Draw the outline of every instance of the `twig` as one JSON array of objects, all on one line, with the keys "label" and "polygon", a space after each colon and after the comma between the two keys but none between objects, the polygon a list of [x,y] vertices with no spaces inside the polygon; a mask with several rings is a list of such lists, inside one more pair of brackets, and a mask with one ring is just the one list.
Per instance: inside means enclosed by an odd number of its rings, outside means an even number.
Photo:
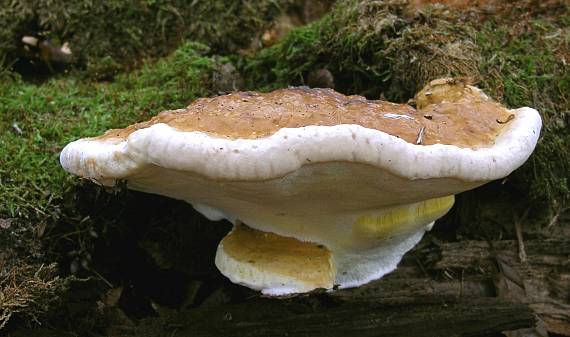
[{"label": "twig", "polygon": [[522,228],[522,223],[527,217],[529,212],[528,208],[519,219],[516,215],[517,214],[514,215],[515,219],[514,218],[515,230],[517,239],[519,255],[519,260],[520,258],[521,263],[526,263],[527,259],[527,256],[524,244]]},{"label": "twig", "polygon": [[113,284],[104,277],[94,269],[93,268],[89,268],[90,271],[92,272],[99,278],[110,288],[114,288]]},{"label": "twig", "polygon": [[562,207],[558,207],[558,208],[554,215],[550,220],[546,227],[548,229],[549,229],[557,223],[560,216],[564,211],[568,210],[568,208],[564,209]]},{"label": "twig", "polygon": [[502,121],[498,119],[496,119],[496,122],[500,124],[505,124],[509,122],[515,118],[515,115],[514,114],[510,114],[506,119],[507,120]]},{"label": "twig", "polygon": [[421,145],[423,142],[423,138],[425,130],[425,127],[422,127],[419,132],[415,142],[416,145]]}]

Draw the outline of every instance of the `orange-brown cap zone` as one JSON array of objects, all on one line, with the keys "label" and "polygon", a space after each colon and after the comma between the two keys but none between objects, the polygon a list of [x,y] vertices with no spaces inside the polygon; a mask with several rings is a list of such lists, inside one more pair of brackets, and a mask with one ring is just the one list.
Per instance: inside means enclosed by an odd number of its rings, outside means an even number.
[{"label": "orange-brown cap zone", "polygon": [[132,125],[124,129],[111,130],[97,139],[126,138],[130,133],[157,123],[165,123],[172,127],[182,131],[202,131],[217,137],[251,139],[269,136],[282,128],[295,128],[313,125],[330,126],[342,124],[356,124],[367,128],[376,129],[400,138],[411,143],[418,143],[418,137],[423,145],[438,144],[449,144],[461,147],[482,147],[491,146],[504,125],[496,121],[504,121],[509,115],[508,110],[496,103],[489,101],[464,99],[459,102],[445,102],[428,105],[419,111],[406,104],[398,104],[376,100],[368,100],[360,96],[346,96],[329,89],[312,89],[301,87],[277,90],[269,93],[239,92],[212,98],[202,98],[195,101],[185,109],[162,112],[149,121]]}]

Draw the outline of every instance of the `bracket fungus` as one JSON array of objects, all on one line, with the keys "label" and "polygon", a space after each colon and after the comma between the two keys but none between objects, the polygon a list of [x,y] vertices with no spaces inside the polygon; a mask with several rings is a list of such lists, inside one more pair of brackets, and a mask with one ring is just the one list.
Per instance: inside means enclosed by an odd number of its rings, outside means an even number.
[{"label": "bracket fungus", "polygon": [[319,288],[354,287],[378,278],[395,269],[404,254],[419,242],[425,232],[452,207],[455,194],[506,176],[526,161],[536,145],[542,121],[536,110],[527,107],[510,110],[490,99],[478,89],[452,79],[441,79],[432,82],[416,95],[417,109],[405,104],[368,100],[359,96],[345,96],[330,89],[288,88],[269,93],[239,92],[217,97],[198,99],[184,109],[163,112],[148,121],[117,130],[111,130],[98,137],[78,140],[67,145],[61,153],[60,162],[67,171],[112,186],[119,179],[126,180],[129,188],[187,201],[208,218],[214,220],[228,219],[235,227],[219,244],[215,261],[220,271],[232,281],[274,296],[304,292]]}]

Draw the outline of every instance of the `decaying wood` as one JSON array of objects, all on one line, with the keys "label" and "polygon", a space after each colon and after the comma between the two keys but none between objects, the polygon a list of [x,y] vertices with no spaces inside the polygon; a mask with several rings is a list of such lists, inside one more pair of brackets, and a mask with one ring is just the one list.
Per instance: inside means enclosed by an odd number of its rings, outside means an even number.
[{"label": "decaying wood", "polygon": [[479,270],[482,275],[493,275],[497,296],[515,302],[527,304],[534,310],[545,324],[548,331],[561,335],[570,336],[570,240],[565,237],[555,240],[525,240],[525,247],[527,258],[526,263],[520,261],[517,241],[502,241],[494,242],[492,246],[485,242],[477,241],[465,241],[454,243],[446,243],[441,245],[441,257],[435,265],[435,269],[443,271],[450,270],[454,271],[468,269]]},{"label": "decaying wood", "polygon": [[[525,240],[526,262],[521,262],[517,240],[488,243],[483,241],[464,241],[448,243],[429,242],[411,252],[394,273],[362,287],[331,292],[317,292],[310,295],[289,299],[268,299],[257,296],[232,304],[222,304],[215,306],[200,306],[182,311],[175,315],[161,318],[161,332],[172,331],[177,336],[324,336],[482,336],[512,330],[529,328],[540,336],[543,330],[563,335],[570,335],[570,306],[568,302],[570,294],[570,241],[563,238],[555,240]],[[139,336],[160,336],[159,332],[153,334],[142,324]],[[507,333],[508,336],[518,336],[520,333]],[[156,329],[156,320],[152,323]]]},{"label": "decaying wood", "polygon": [[[441,242],[430,236],[406,256],[396,271],[379,280],[358,288],[328,292],[318,291],[307,295],[283,299],[264,298],[255,292],[227,283],[209,295],[179,310],[157,310],[158,317],[145,319],[137,325],[130,325],[127,330],[123,321],[107,327],[107,332],[113,331],[113,336],[132,336],[147,337],[170,336],[184,337],[189,336],[359,336],[488,336],[503,333],[508,337],[531,336],[546,336],[546,331],[560,335],[570,335],[570,242],[565,235],[555,235],[556,239],[540,240],[535,237],[525,240],[526,262],[521,262],[517,240],[491,242],[477,241]],[[111,301],[109,309],[122,310]]]},{"label": "decaying wood", "polygon": [[186,311],[165,325],[165,329],[175,331],[176,337],[219,336],[245,336],[360,336],[481,336],[506,330],[511,330],[533,326],[535,321],[533,313],[527,306],[491,299],[433,304],[416,304],[392,306],[369,302],[349,302],[324,310],[316,310],[292,304],[285,305],[278,300],[258,299],[247,304],[229,305],[222,308],[197,309]]}]

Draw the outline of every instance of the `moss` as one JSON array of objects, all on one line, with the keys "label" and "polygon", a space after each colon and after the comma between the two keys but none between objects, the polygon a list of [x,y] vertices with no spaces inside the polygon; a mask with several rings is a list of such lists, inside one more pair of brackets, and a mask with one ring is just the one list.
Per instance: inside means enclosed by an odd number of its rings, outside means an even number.
[{"label": "moss", "polygon": [[[512,24],[505,24],[494,21],[488,21],[477,34],[477,44],[481,46],[485,61],[482,64],[482,71],[485,75],[481,83],[482,87],[494,97],[511,107],[529,106],[538,109],[543,119],[543,128],[537,149],[526,164],[512,178],[519,190],[529,193],[532,201],[540,207],[547,206],[557,213],[570,207],[570,139],[567,134],[570,124],[570,74],[566,61],[570,30],[569,22],[561,23],[545,18],[529,18]],[[569,17],[570,7],[566,6],[561,17]]]},{"label": "moss", "polygon": [[7,219],[0,217],[0,245],[2,249],[0,253],[0,330],[14,320],[24,324],[36,323],[44,319],[49,310],[58,304],[60,297],[67,289],[67,284],[64,279],[58,276],[58,269],[56,263],[46,263],[46,253],[37,237],[41,233],[37,230],[44,226],[35,226],[17,219]]},{"label": "moss", "polygon": [[[39,302],[34,296],[46,297],[52,284],[48,277],[41,279],[48,283],[42,285],[30,277],[39,277],[31,271],[44,261],[63,260],[67,263],[63,269],[76,269],[88,265],[94,242],[99,231],[94,229],[97,225],[91,218],[89,212],[82,212],[84,200],[77,200],[77,181],[62,170],[59,164],[59,152],[65,144],[77,138],[97,135],[110,128],[122,127],[137,121],[144,120],[162,110],[184,107],[195,98],[213,94],[210,88],[213,71],[228,60],[222,57],[209,58],[210,49],[204,45],[196,43],[184,43],[171,55],[155,63],[144,64],[138,71],[118,76],[113,83],[99,83],[83,80],[79,77],[54,78],[41,85],[25,83],[16,77],[0,83],[0,128],[7,131],[0,136],[0,194],[2,198],[0,205],[0,220],[4,224],[10,224],[10,230],[0,230],[0,244],[3,248],[0,258],[7,274],[16,273],[22,277],[22,282],[35,282],[44,289],[31,290],[30,298],[23,292],[11,292],[21,299],[14,305],[20,306],[25,318],[36,311],[27,301]],[[116,198],[97,190],[84,193],[99,196],[96,202],[110,211],[121,211]],[[4,316],[0,317],[0,325],[8,320],[14,310],[12,304],[6,310],[0,302],[0,311],[5,310]],[[53,245],[62,246],[67,256],[59,257],[51,251]],[[12,291],[6,285],[0,284],[0,291]],[[116,207],[112,208],[107,200],[115,201]]]},{"label": "moss", "polygon": [[15,266],[9,270],[7,274],[0,276],[0,329],[4,328],[13,316],[17,317],[25,321],[32,321],[39,322],[39,319],[48,312],[49,308],[57,301],[61,293],[65,291],[65,282],[57,276],[57,269],[55,263],[47,266],[41,265],[33,267],[29,265]]},{"label": "moss", "polygon": [[349,93],[357,93],[372,97],[383,95],[389,99],[403,101],[413,96],[416,90],[434,78],[445,76],[467,76],[475,79],[479,77],[478,66],[480,59],[479,51],[471,36],[469,28],[450,22],[451,12],[438,7],[415,13],[407,13],[407,1],[396,0],[386,1],[362,1],[346,0],[341,2],[325,17],[309,26],[297,29],[280,43],[259,53],[254,57],[244,62],[245,73],[249,75],[250,87],[276,88],[293,84],[305,84],[305,79],[311,70],[325,68],[334,74],[337,89]]},{"label": "moss", "polygon": [[418,91],[432,79],[450,76],[464,76],[474,83],[480,79],[479,65],[481,57],[479,48],[467,34],[469,30],[466,26],[459,27],[451,20],[444,20],[436,14],[434,18],[429,17],[433,14],[426,14],[421,17],[427,23],[403,30],[402,35],[391,42],[385,54],[390,60],[392,71],[384,78],[391,78],[391,83],[385,96],[402,101],[409,98],[411,94]]},{"label": "moss", "polygon": [[66,187],[66,175],[60,168],[58,158],[60,149],[69,141],[82,137],[97,135],[110,128],[124,126],[136,121],[143,120],[163,110],[187,105],[192,99],[211,94],[208,88],[212,70],[225,59],[214,60],[204,55],[210,50],[202,44],[186,43],[174,52],[171,56],[156,63],[143,66],[139,71],[118,77],[114,83],[82,82],[75,78],[64,78],[54,79],[43,85],[26,84],[18,80],[3,83],[0,87],[0,128],[8,131],[0,137],[0,194],[4,197],[0,207],[0,217],[37,218],[57,218],[60,211],[58,201]]},{"label": "moss", "polygon": [[0,60],[10,63],[23,54],[21,39],[23,35],[40,35],[50,39],[56,46],[68,41],[79,64],[86,67],[90,75],[104,79],[117,74],[119,69],[136,67],[144,58],[153,58],[166,55],[185,39],[204,42],[211,46],[216,52],[232,52],[248,46],[253,38],[261,34],[288,1],[284,0],[181,1],[175,0],[83,1],[46,0],[38,1],[6,1],[0,10]]},{"label": "moss", "polygon": [[319,28],[322,23],[318,22],[307,26],[295,29],[289,34],[285,38],[282,42],[272,47],[261,50],[253,59],[248,59],[242,66],[242,73],[246,74],[249,88],[268,91],[291,84],[304,83],[304,77],[310,69],[319,63],[319,48],[318,44]]}]

